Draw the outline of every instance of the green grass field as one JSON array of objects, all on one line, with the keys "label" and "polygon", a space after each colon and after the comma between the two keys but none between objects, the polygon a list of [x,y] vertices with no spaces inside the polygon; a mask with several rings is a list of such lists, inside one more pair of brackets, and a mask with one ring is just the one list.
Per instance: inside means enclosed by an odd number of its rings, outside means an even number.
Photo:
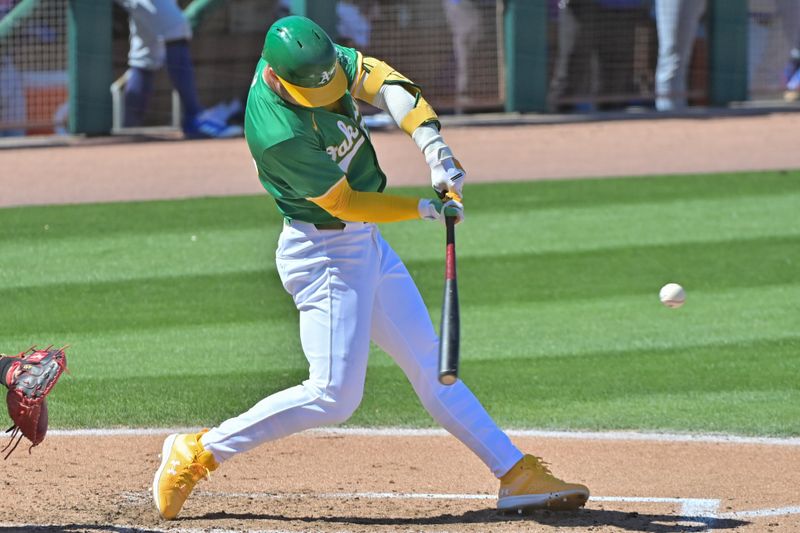
[{"label": "green grass field", "polygon": [[[467,185],[467,220],[457,231],[462,324],[462,375],[503,427],[568,429],[632,429],[800,436],[800,172]],[[70,371],[50,397],[52,427],[172,426],[213,425],[250,407],[264,396],[303,380],[307,367],[299,345],[296,310],[278,280],[273,256],[280,225],[279,215],[267,196],[114,204],[0,209],[0,349],[11,354],[34,344],[69,344]],[[433,424],[388,356],[375,349],[371,358],[364,402],[349,423],[360,426],[429,426]],[[443,278],[443,227],[422,221],[385,225],[383,231],[415,277],[437,326]],[[675,311],[658,303],[658,289],[669,280],[681,283],[689,293],[686,305]]]}]

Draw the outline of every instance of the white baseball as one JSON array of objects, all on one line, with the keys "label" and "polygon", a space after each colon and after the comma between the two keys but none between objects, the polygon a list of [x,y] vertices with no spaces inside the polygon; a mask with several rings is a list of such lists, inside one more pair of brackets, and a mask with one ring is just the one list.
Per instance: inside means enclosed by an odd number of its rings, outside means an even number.
[{"label": "white baseball", "polygon": [[668,283],[662,287],[659,293],[659,298],[664,305],[671,308],[678,308],[684,304],[686,296],[685,292],[682,286],[676,283]]}]

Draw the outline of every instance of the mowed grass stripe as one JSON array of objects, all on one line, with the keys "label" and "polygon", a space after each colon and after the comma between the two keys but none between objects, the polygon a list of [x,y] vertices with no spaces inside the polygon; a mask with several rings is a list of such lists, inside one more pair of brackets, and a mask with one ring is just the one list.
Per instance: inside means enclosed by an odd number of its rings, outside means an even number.
[{"label": "mowed grass stripe", "polygon": [[[777,196],[764,196],[759,199],[765,203],[754,202],[752,197],[729,199],[687,199],[671,202],[649,201],[631,205],[578,206],[508,211],[502,203],[480,208],[469,202],[466,211],[467,219],[457,232],[459,257],[479,255],[496,257],[524,253],[577,252],[626,247],[724,241],[770,237],[800,237],[800,224],[785,224],[795,217],[800,201],[800,193]],[[439,255],[441,231],[415,231],[402,224],[386,225],[382,231],[395,248],[411,259],[428,259]]]},{"label": "mowed grass stripe", "polygon": [[583,179],[530,182],[518,186],[514,184],[477,184],[469,183],[465,191],[471,206],[473,202],[507,206],[509,211],[537,209],[541,208],[615,206],[659,202],[669,203],[685,200],[756,198],[767,196],[800,193],[800,170],[789,170],[776,172],[750,172],[719,174],[651,176],[646,177]]},{"label": "mowed grass stripe", "polygon": [[[205,230],[257,228],[280,218],[271,199],[266,194],[255,196],[77,205],[18,207],[0,209],[0,240],[58,239],[78,235],[97,237],[143,233],[195,233]],[[552,208],[611,207],[621,205],[689,200],[755,198],[800,193],[800,171],[749,173],[633,178],[568,180],[516,183],[468,184],[469,209],[478,212],[495,207],[505,214]],[[416,195],[430,196],[430,188],[420,187],[394,190]]]},{"label": "mowed grass stripe", "polygon": [[[682,203],[649,202],[610,209],[605,206],[581,207],[502,212],[502,205],[470,210],[468,221],[458,230],[459,258],[484,258],[489,262],[525,254],[594,251],[627,247],[714,242],[772,237],[800,237],[800,225],[784,223],[794,217],[800,201],[800,194],[761,197],[770,207],[766,213],[762,204],[747,198],[730,199],[688,200]],[[258,227],[187,230],[175,233],[131,233],[122,238],[117,234],[102,236],[79,234],[56,240],[41,237],[4,242],[0,263],[0,287],[8,288],[80,282],[97,282],[164,277],[237,273],[241,270],[274,269],[274,251],[280,228],[280,221],[271,221]],[[407,223],[383,225],[382,232],[406,261],[441,261],[441,228],[433,224]],[[249,199],[232,199],[226,210],[241,211],[240,203]],[[37,262],[30,262],[29,257],[38,257]],[[166,211],[172,204],[162,203]]]},{"label": "mowed grass stripe", "polygon": [[[107,378],[184,376],[188,374],[206,376],[212,380],[215,373],[224,373],[235,369],[252,368],[265,371],[276,370],[307,369],[308,365],[300,346],[297,320],[288,318],[281,321],[263,320],[223,325],[219,327],[190,326],[107,332],[69,336],[70,369],[73,378],[81,380],[88,378],[102,380]],[[21,346],[23,342],[42,344],[53,341],[51,337],[9,337],[8,345]],[[68,338],[59,334],[58,339]]]},{"label": "mowed grass stripe", "polygon": [[651,294],[613,297],[597,299],[467,306],[461,312],[462,334],[461,348],[464,362],[479,359],[516,358],[530,361],[544,357],[570,357],[596,352],[640,354],[663,349],[691,349],[715,345],[727,345],[774,340],[797,341],[800,331],[800,285],[709,291],[689,290],[687,304],[676,310],[665,308],[657,300],[656,289]]},{"label": "mowed grass stripe", "polygon": [[[461,301],[465,306],[482,304],[601,298],[637,294],[654,294],[663,283],[676,280],[695,289],[718,290],[737,287],[764,286],[797,282],[800,263],[800,237],[705,243],[691,243],[668,246],[647,246],[586,252],[512,255],[493,262],[482,256],[459,257],[459,278]],[[7,304],[0,309],[0,335],[24,332],[34,334],[41,328],[72,333],[190,324],[212,324],[233,323],[258,316],[266,319],[282,317],[293,313],[293,306],[283,289],[274,269],[205,275],[147,278],[113,282],[73,283],[1,289],[0,298]],[[442,283],[442,260],[412,261],[405,262],[427,302],[438,301]]]},{"label": "mowed grass stripe", "polygon": [[[796,356],[800,343],[797,338],[667,349],[619,353],[589,353],[567,358],[542,358],[523,363],[517,359],[496,358],[482,361],[464,361],[461,376],[499,422],[506,427],[595,430],[626,429],[715,431],[745,434],[800,435],[800,392],[796,380],[800,367],[800,359]],[[367,379],[368,389],[361,407],[349,424],[356,425],[376,424],[375,419],[401,420],[405,425],[434,424],[421,408],[396,368],[371,366]]]},{"label": "mowed grass stripe", "polygon": [[300,383],[307,375],[307,370],[300,369],[268,368],[255,369],[251,366],[229,366],[223,369],[187,363],[186,369],[181,375],[139,376],[69,379],[62,380],[58,387],[58,395],[52,394],[48,399],[50,410],[58,413],[50,416],[51,427],[71,428],[86,427],[177,427],[174,423],[190,425],[208,425],[245,411],[269,394]]},{"label": "mowed grass stripe", "polygon": [[[59,286],[113,283],[148,283],[160,279],[175,279],[183,277],[237,276],[248,272],[274,278],[274,241],[247,248],[250,239],[237,240],[219,234],[213,239],[202,237],[206,242],[195,246],[188,237],[185,249],[170,239],[149,244],[145,251],[136,240],[115,243],[114,250],[103,246],[87,247],[86,254],[55,255],[48,261],[48,253],[6,254],[0,262],[4,267],[0,272],[0,291],[45,289],[59,291]],[[770,278],[765,269],[782,268],[782,263],[796,264],[800,258],[797,245],[800,235],[783,235],[761,238],[605,247],[581,251],[521,251],[522,246],[511,246],[504,254],[474,246],[475,236],[464,231],[459,242],[459,261],[468,276],[483,278],[492,275],[497,265],[513,270],[522,263],[522,283],[536,282],[549,265],[578,268],[600,261],[614,269],[641,269],[644,275],[650,275],[657,263],[670,276],[695,274],[703,279],[709,268],[719,269],[729,276],[738,276],[744,271],[747,277]],[[433,243],[421,254],[408,253],[401,247],[395,247],[412,270],[421,272],[442,269],[441,252]],[[728,252],[740,255],[745,248],[753,252],[746,260],[728,264]],[[756,272],[746,274],[754,261],[762,263]],[[550,284],[550,279],[543,279],[539,284]],[[29,257],[36,257],[37,261],[29,263]],[[439,241],[441,236],[437,232],[435,241]],[[532,270],[526,265],[536,265]],[[186,252],[194,247],[198,250]]]},{"label": "mowed grass stripe", "polygon": [[139,234],[156,235],[166,233],[190,235],[205,230],[236,230],[263,227],[271,222],[280,222],[280,217],[267,193],[260,195],[135,202],[122,202],[94,204],[13,207],[0,209],[0,240],[11,241],[30,241],[43,240],[56,241],[77,236],[100,238],[113,236],[122,237]]},{"label": "mowed grass stripe", "polygon": [[[601,298],[623,294],[651,294],[668,281],[679,281],[688,287],[720,290],[728,288],[780,284],[800,282],[800,237],[719,242],[691,243],[657,246],[642,246],[583,252],[509,255],[495,260],[482,257],[458,257],[458,277],[461,301],[466,305],[493,302],[524,302],[560,299],[584,299]],[[441,285],[442,265],[437,261],[421,263],[412,261],[407,266],[423,292],[433,294]]]},{"label": "mowed grass stripe", "polygon": [[[37,235],[5,242],[0,260],[0,286],[7,288],[88,281],[92,282],[225,273],[274,267],[273,254],[280,227],[278,218],[264,223],[263,204],[253,204],[253,198],[231,198],[222,210],[240,213],[257,210],[248,220],[252,227],[232,227],[223,220],[219,229],[211,229],[206,222],[189,225],[175,233],[149,232],[150,225],[135,226],[143,211],[168,222],[187,207],[178,208],[171,202],[155,202],[162,210],[157,214],[148,203],[117,204],[112,222],[117,227],[119,218],[130,219],[130,231],[122,239],[119,234],[72,233],[57,240],[50,237],[56,232],[51,225],[45,230],[37,213],[28,218],[40,224]],[[633,205],[580,206],[509,211],[504,204],[487,205],[479,199],[476,206],[471,206],[469,220],[459,231],[459,257],[500,256],[536,253],[584,251],[626,247],[800,236],[800,225],[783,222],[794,217],[800,198],[799,194],[760,196],[770,209],[750,198],[690,199],[671,201],[646,201]],[[408,262],[419,260],[438,260],[441,255],[441,229],[432,224],[385,224],[384,234]],[[98,206],[69,206],[74,210],[96,211]],[[106,223],[95,212],[93,229]],[[196,219],[198,214],[192,210],[188,217]],[[30,263],[30,257],[40,258]]]},{"label": "mowed grass stripe", "polygon": [[[52,286],[68,283],[121,281],[159,277],[167,278],[188,275],[222,274],[261,269],[274,269],[274,252],[280,228],[278,224],[270,223],[268,227],[256,229],[212,231],[196,234],[131,234],[122,239],[118,236],[66,238],[56,241],[43,240],[25,243],[19,242],[3,243],[3,254],[0,258],[0,287]],[[30,262],[30,257],[37,257],[37,262]]]},{"label": "mowed grass stripe", "polygon": [[[600,299],[468,306],[462,314],[462,358],[467,367],[477,360],[518,359],[534,364],[536,359],[580,356],[592,353],[639,354],[672,348],[696,349],[719,344],[731,345],[772,340],[799,341],[800,331],[796,327],[800,309],[800,285],[730,290],[722,292],[690,291],[690,302],[680,310],[669,310],[656,303],[655,294]],[[79,377],[101,378],[108,375],[112,361],[137,362],[113,366],[114,377],[176,375],[200,368],[209,373],[248,366],[260,369],[301,369],[308,366],[300,349],[296,312],[276,319],[265,319],[254,316],[251,320],[216,326],[206,324],[150,327],[131,330],[98,331],[70,335],[73,373]],[[17,346],[27,343],[47,343],[50,338],[27,337],[8,337],[7,344]],[[394,366],[388,356],[375,349],[370,365]],[[438,327],[438,308],[434,304],[429,310]],[[565,326],[565,316],[571,319]]]},{"label": "mowed grass stripe", "polygon": [[26,332],[32,335],[43,329],[74,335],[82,333],[145,329],[185,324],[207,324],[213,326],[242,321],[277,319],[294,313],[294,305],[283,289],[275,271],[247,271],[227,274],[154,278],[102,283],[80,283],[1,290],[0,295],[9,305],[0,308],[0,335]]},{"label": "mowed grass stripe", "polygon": [[[759,342],[650,351],[639,355],[599,353],[566,358],[543,358],[521,367],[519,360],[499,358],[489,361],[473,361],[463,367],[462,376],[497,421],[506,427],[581,429],[658,429],[732,432],[741,434],[800,435],[796,374],[800,371],[798,357],[786,357],[799,346],[796,340]],[[209,374],[202,366],[191,367],[181,376],[154,376],[65,379],[51,401],[51,422],[56,427],[173,426],[176,421],[190,425],[205,425],[241,413],[267,395],[297,384],[307,376],[304,369],[249,367],[245,369],[232,365]],[[394,366],[370,365],[363,403],[348,425],[361,426],[430,426],[434,423],[423,410],[400,370]]]}]

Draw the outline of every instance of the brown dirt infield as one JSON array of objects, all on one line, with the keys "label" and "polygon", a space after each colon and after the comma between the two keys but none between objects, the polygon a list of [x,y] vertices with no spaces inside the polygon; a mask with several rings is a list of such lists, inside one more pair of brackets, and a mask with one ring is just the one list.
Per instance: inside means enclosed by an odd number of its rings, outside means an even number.
[{"label": "brown dirt infield", "polygon": [[[687,118],[487,127],[446,127],[444,136],[467,170],[469,182],[739,171],[800,169],[800,152],[795,144],[800,114],[784,113],[771,115],[716,118]],[[182,141],[173,139],[169,142],[128,142],[100,139],[62,147],[0,151],[0,206],[57,203],[73,203],[263,193],[244,140]],[[389,178],[389,185],[428,185],[428,170],[416,147],[399,130],[374,132],[373,139],[383,168]]]},{"label": "brown dirt infield", "polygon": [[[311,432],[268,444],[223,465],[188,501],[178,522],[159,521],[148,493],[164,434],[83,436],[52,434],[30,455],[20,448],[4,463],[0,494],[0,531],[109,531],[218,530],[299,531],[614,531],[709,531],[800,532],[800,444],[639,440],[581,439],[546,436],[520,436],[513,439],[522,449],[544,456],[558,476],[589,485],[594,495],[584,510],[572,513],[542,512],[523,517],[500,515],[493,510],[497,482],[469,451],[451,437],[367,435]],[[446,137],[476,181],[800,168],[800,154],[795,141],[798,114],[778,114],[732,118],[651,120],[512,127],[468,127],[447,129]],[[68,147],[0,151],[0,206],[260,193],[243,140],[224,141],[168,142],[84,142]],[[397,132],[377,132],[374,139],[392,184],[427,183],[425,168],[413,146]]]},{"label": "brown dirt infield", "polygon": [[[529,516],[503,515],[493,511],[497,482],[467,449],[450,436],[369,436],[305,433],[268,444],[222,465],[209,480],[200,483],[176,522],[162,522],[155,512],[149,490],[164,435],[135,436],[51,436],[30,455],[19,449],[5,464],[3,484],[14,496],[4,499],[2,522],[18,524],[60,524],[46,531],[115,531],[119,527],[279,531],[555,531],[705,531],[708,524],[714,531],[787,532],[800,530],[800,515],[753,517],[723,516],[733,512],[797,506],[796,488],[800,483],[800,445],[681,442],[642,442],[618,440],[584,440],[544,437],[514,437],[520,448],[545,456],[558,476],[587,484],[599,499],[590,501],[582,511],[562,513],[538,512]],[[710,510],[722,516],[706,523],[693,516]],[[470,496],[483,499],[442,499],[444,494]]]}]

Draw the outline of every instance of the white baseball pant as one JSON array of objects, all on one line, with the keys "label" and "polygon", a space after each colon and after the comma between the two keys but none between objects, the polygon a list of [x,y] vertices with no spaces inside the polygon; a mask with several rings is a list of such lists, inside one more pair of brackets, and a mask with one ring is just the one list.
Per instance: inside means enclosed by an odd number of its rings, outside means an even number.
[{"label": "white baseball pant", "polygon": [[309,378],[299,385],[274,394],[262,400],[248,411],[224,422],[203,435],[200,442],[220,462],[263,443],[307,429],[346,421],[358,407],[362,397],[371,339],[387,352],[404,371],[425,408],[437,422],[478,455],[497,477],[504,474],[524,456],[491,418],[469,389],[460,381],[449,387],[438,383],[438,338],[420,294],[404,265],[373,224],[349,223],[344,230],[319,230],[309,223],[293,222],[285,225],[279,239],[276,262],[283,285],[292,296],[300,314],[301,343],[309,364]]}]

